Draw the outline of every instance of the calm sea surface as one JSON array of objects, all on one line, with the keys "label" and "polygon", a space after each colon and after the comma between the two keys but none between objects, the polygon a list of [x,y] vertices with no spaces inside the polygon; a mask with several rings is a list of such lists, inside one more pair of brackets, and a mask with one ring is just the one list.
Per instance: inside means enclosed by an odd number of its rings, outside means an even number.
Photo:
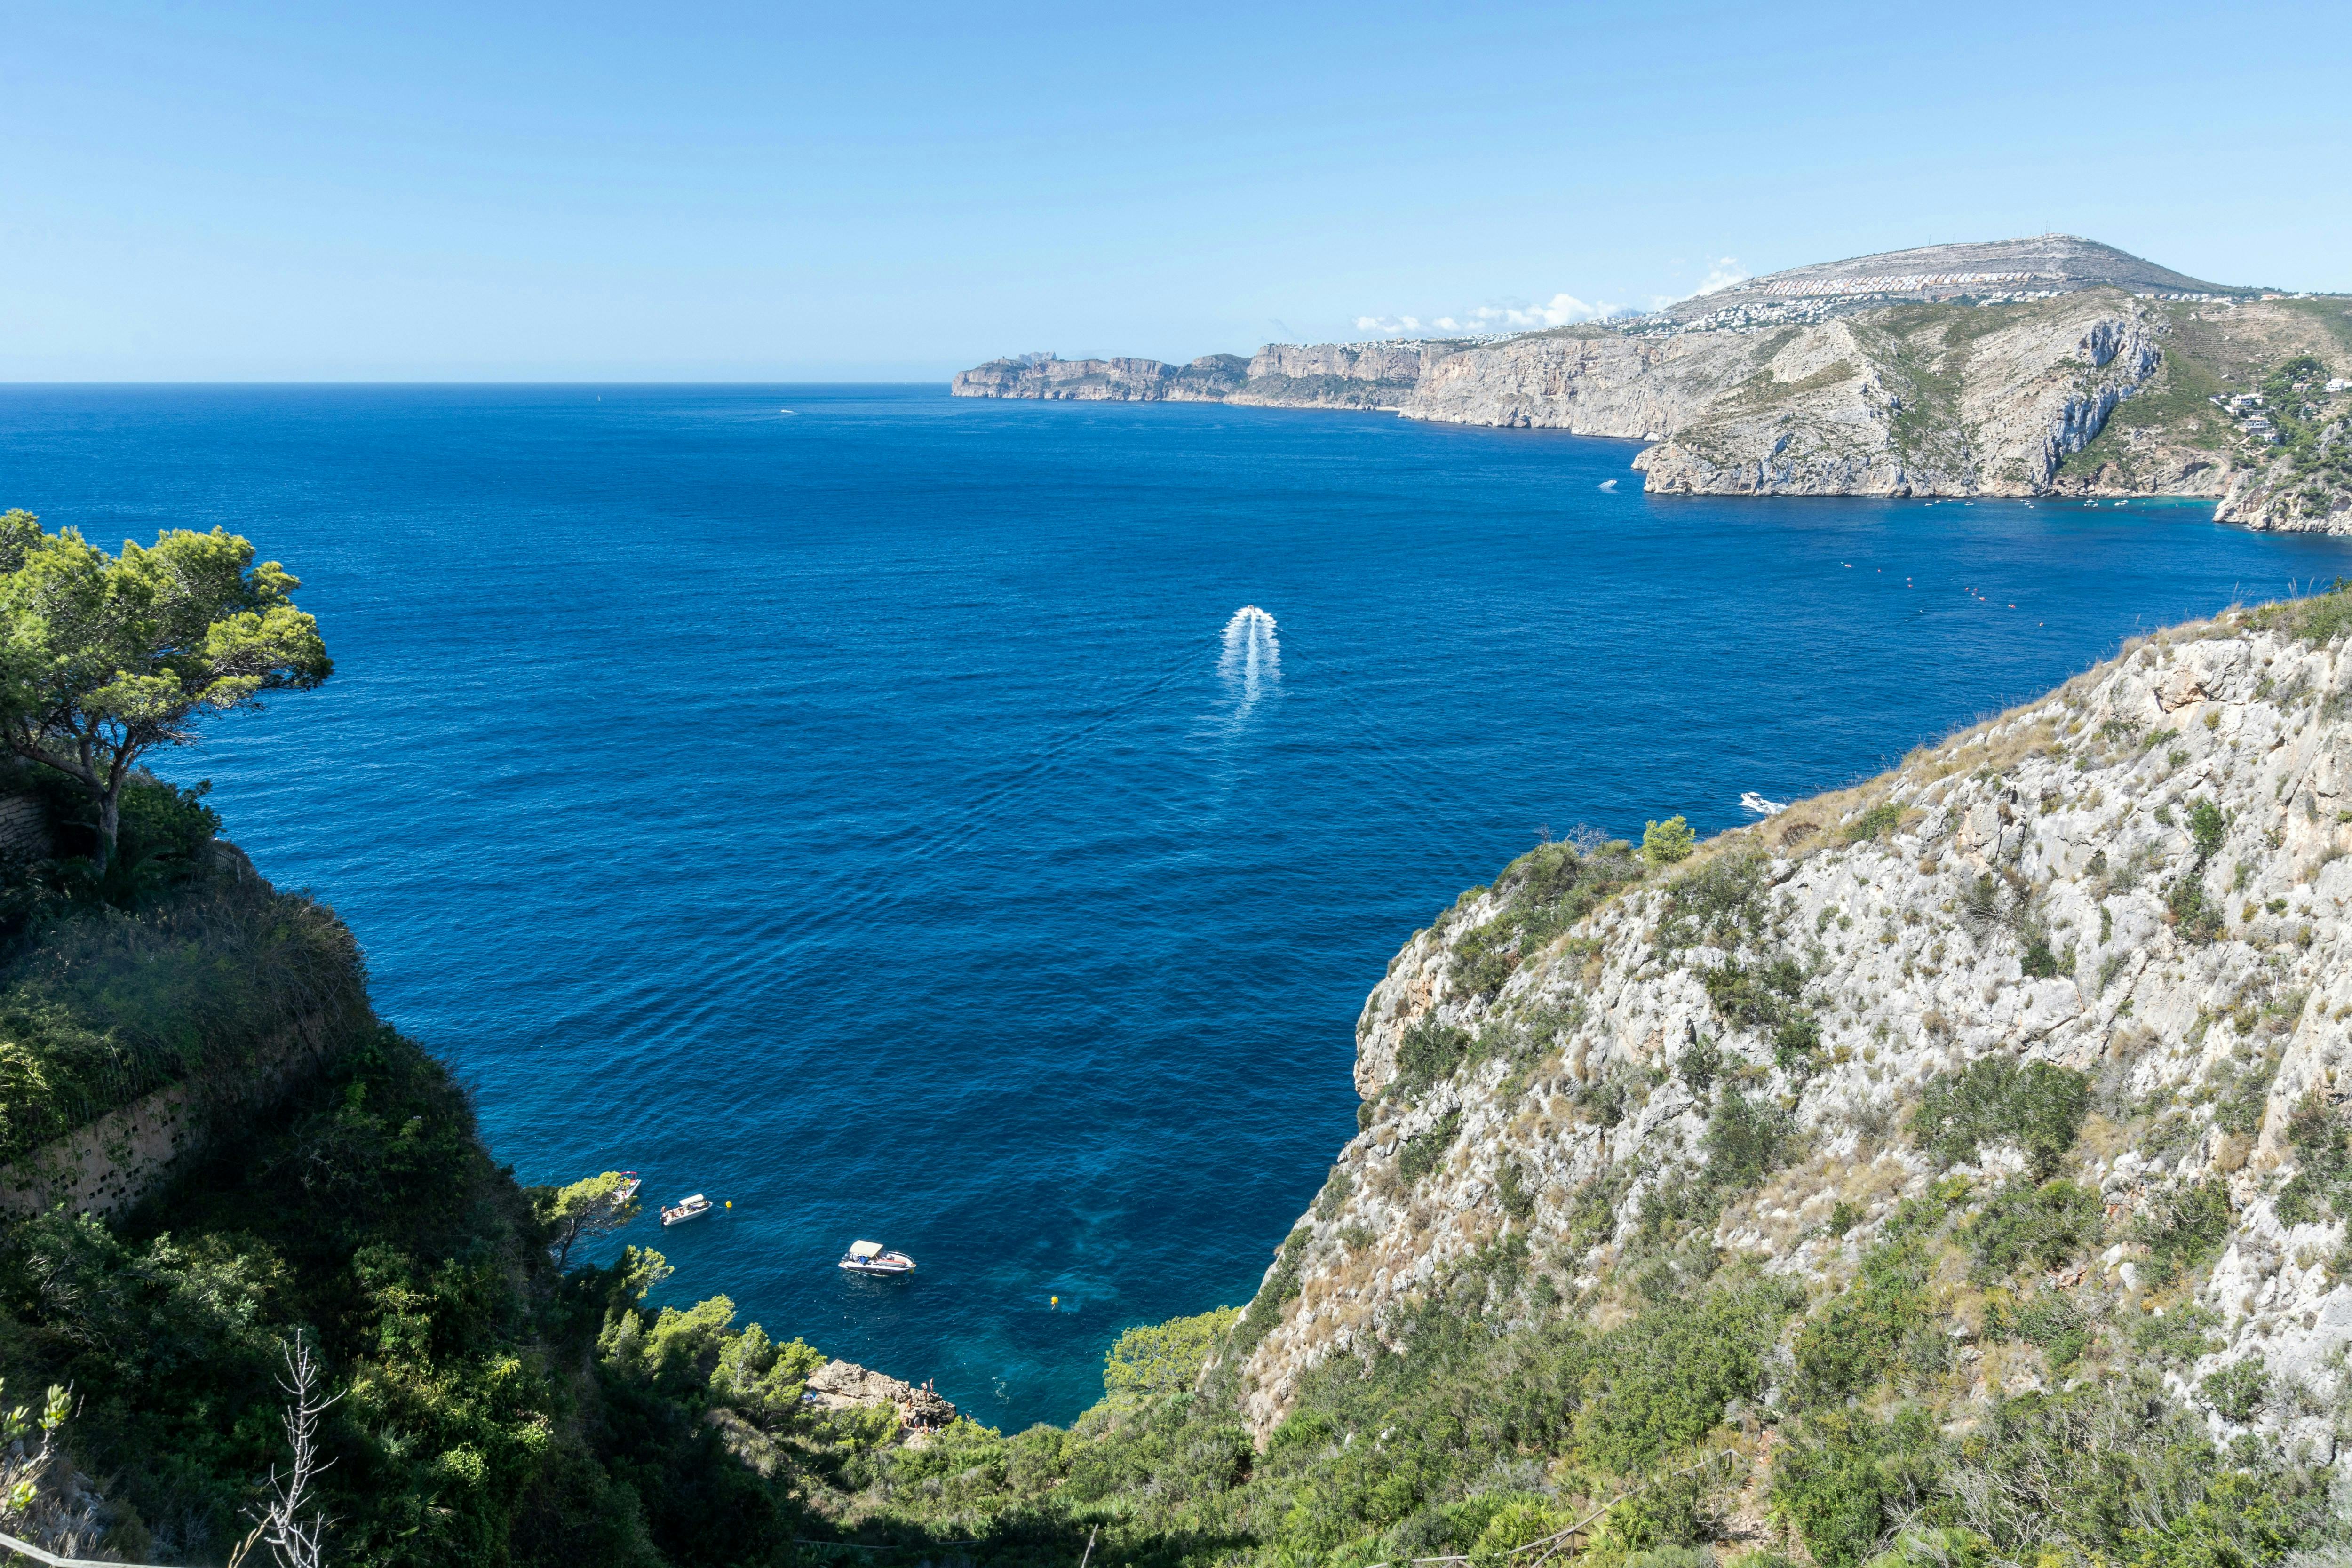
[{"label": "calm sea surface", "polygon": [[[1710,832],[1742,822],[1742,791],[1785,799],[1874,772],[1917,742],[2053,685],[2140,629],[2352,571],[2352,549],[2212,527],[2200,508],[1648,499],[1625,444],[1329,412],[951,401],[937,387],[751,388],[0,388],[0,498],[111,544],[168,526],[229,525],[299,574],[340,667],[329,685],[158,762],[167,776],[215,781],[215,803],[268,876],[333,903],[366,946],[381,1010],[475,1085],[491,1144],[529,1182],[635,1166],[662,1200],[701,1190],[734,1207],[677,1229],[636,1228],[677,1266],[667,1300],[728,1293],[748,1318],[940,1390],[992,1425],[1069,1418],[1097,1394],[1100,1354],[1121,1327],[1244,1300],[1353,1125],[1352,1019],[1391,952],[1442,905],[1538,839],[1585,822],[1622,835],[1676,811]],[[832,1267],[858,1237],[909,1250],[918,1278],[874,1283]]]}]

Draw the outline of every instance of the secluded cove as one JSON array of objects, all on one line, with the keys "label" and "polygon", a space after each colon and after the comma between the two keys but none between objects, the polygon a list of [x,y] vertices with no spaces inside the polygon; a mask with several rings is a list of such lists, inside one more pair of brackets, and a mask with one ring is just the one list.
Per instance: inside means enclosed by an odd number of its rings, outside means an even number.
[{"label": "secluded cove", "polygon": [[[296,567],[340,662],[332,701],[289,704],[163,765],[216,784],[214,800],[266,875],[331,902],[364,943],[383,1015],[459,1066],[496,1151],[530,1182],[634,1166],[661,1202],[702,1190],[735,1208],[662,1233],[680,1301],[724,1290],[772,1331],[940,1389],[992,1426],[1067,1418],[1098,1394],[1101,1352],[1121,1327],[1244,1300],[1352,1126],[1355,1013],[1404,937],[1549,828],[1628,832],[1676,811],[1707,832],[1738,823],[1744,790],[1784,800],[1876,771],[1911,743],[2058,683],[2134,632],[2352,572],[2345,542],[2243,534],[2188,508],[1648,498],[1622,484],[1632,445],[1335,414],[1206,406],[950,404],[940,388],[11,389],[0,395],[14,503],[106,542],[223,521]],[[832,1263],[856,1236],[880,1237],[922,1261],[912,1281],[850,1279]]]}]

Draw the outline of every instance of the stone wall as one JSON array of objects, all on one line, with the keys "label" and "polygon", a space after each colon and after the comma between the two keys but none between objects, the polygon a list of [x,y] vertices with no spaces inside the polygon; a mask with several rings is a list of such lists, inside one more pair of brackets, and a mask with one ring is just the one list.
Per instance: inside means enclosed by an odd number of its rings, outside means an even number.
[{"label": "stone wall", "polygon": [[44,859],[54,853],[46,808],[38,797],[29,795],[0,795],[0,858]]},{"label": "stone wall", "polygon": [[239,1071],[234,1081],[192,1079],[158,1089],[5,1166],[0,1166],[0,1215],[23,1217],[62,1205],[71,1211],[112,1215],[130,1208],[167,1179],[184,1161],[240,1132],[248,1122],[332,1058],[340,1039],[323,1020],[311,1019],[288,1031],[263,1049],[257,1062]]}]

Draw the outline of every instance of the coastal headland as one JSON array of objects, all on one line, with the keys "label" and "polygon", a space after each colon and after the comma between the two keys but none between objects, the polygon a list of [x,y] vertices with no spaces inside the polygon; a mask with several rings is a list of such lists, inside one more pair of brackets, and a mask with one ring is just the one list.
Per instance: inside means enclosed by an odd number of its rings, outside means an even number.
[{"label": "coastal headland", "polygon": [[1187,401],[1388,411],[1411,418],[1633,439],[1650,443],[1633,461],[1654,494],[2210,499],[2217,520],[2265,530],[2352,533],[2352,298],[2205,282],[2087,239],[2058,237],[1928,247],[1776,272],[1638,316],[1507,336],[1261,347],[1255,355],[1212,354],[1181,365],[1135,358],[1062,360],[1046,353],[1000,359],[957,374],[953,395],[1061,400]]}]

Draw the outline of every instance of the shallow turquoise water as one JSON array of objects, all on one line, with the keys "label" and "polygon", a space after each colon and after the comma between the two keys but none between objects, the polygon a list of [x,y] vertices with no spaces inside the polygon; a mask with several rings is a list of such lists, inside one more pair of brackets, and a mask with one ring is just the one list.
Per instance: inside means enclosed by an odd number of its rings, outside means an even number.
[{"label": "shallow turquoise water", "polygon": [[[2140,629],[2352,570],[2346,545],[2216,529],[2198,508],[1645,498],[1622,443],[1286,410],[950,401],[939,388],[0,388],[0,498],[102,539],[226,521],[298,572],[340,663],[331,684],[161,763],[167,775],[215,780],[215,803],[268,876],[332,901],[366,945],[383,1012],[460,1066],[497,1152],[534,1182],[632,1165],[664,1199],[701,1189],[736,1207],[649,1240],[677,1266],[671,1300],[724,1291],[770,1329],[940,1387],[992,1425],[1068,1418],[1096,1394],[1100,1352],[1122,1326],[1244,1300],[1353,1125],[1352,1018],[1391,952],[1454,895],[1537,839],[1583,821],[1622,834],[1677,810],[1709,831],[1740,822],[1743,790],[1784,799],[1872,773],[1917,742],[2053,685]],[[831,1267],[861,1235],[908,1249],[919,1277],[886,1285]]]}]

